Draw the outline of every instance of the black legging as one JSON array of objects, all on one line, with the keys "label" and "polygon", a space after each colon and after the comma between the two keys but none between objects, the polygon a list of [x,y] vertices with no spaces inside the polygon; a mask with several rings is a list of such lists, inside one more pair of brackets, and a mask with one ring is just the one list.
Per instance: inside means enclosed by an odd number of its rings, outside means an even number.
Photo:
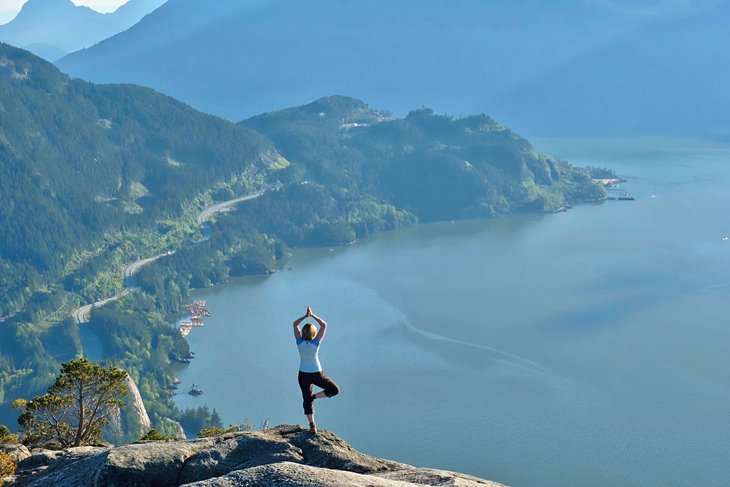
[{"label": "black legging", "polygon": [[315,385],[323,389],[325,396],[332,397],[338,394],[340,390],[336,383],[333,381],[322,372],[310,373],[299,371],[298,378],[299,385],[302,391],[304,414],[313,414],[313,386]]}]

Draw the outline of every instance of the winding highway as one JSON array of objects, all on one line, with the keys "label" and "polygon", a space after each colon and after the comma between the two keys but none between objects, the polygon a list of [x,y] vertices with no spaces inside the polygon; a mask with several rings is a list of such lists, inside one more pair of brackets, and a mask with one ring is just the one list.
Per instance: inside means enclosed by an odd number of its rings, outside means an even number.
[{"label": "winding highway", "polygon": [[[76,323],[80,324],[88,322],[89,316],[91,309],[100,307],[122,298],[137,288],[130,286],[126,286],[123,290],[111,296],[81,307],[76,309],[72,314]],[[164,256],[172,255],[174,252],[170,251],[161,254],[136,261],[124,268],[125,285],[127,279],[130,278],[140,270],[144,266]]]},{"label": "winding highway", "polygon": [[91,309],[100,307],[110,302],[120,299],[130,293],[135,288],[126,288],[111,297],[103,299],[91,304],[85,305],[75,310],[72,315],[76,323],[80,324],[88,322],[89,316]]},{"label": "winding highway", "polygon": [[[128,280],[132,277],[144,266],[160,258],[174,254],[174,251],[169,251],[153,256],[138,260],[128,265],[124,270],[125,288],[111,296],[80,307],[73,311],[72,316],[77,324],[87,323],[89,319],[89,315],[91,310],[105,305],[109,303],[120,299],[137,289],[136,287],[128,285]],[[208,221],[214,214],[228,211],[235,205],[241,202],[252,200],[261,196],[266,192],[263,190],[252,194],[225,201],[211,206],[203,210],[197,217],[197,222],[199,226]]]},{"label": "winding highway", "polygon": [[229,211],[234,205],[238,203],[255,199],[261,196],[265,193],[265,189],[261,191],[241,197],[225,201],[209,207],[200,213],[197,218],[198,225],[201,225],[208,221],[213,215],[217,213]]}]

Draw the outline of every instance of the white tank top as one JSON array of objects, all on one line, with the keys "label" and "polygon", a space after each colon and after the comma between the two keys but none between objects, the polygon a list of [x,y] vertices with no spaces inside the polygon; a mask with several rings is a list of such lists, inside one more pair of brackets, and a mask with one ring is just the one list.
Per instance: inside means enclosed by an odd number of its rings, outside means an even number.
[{"label": "white tank top", "polygon": [[308,342],[302,338],[296,340],[300,356],[300,366],[299,370],[303,372],[312,373],[321,372],[322,368],[318,358],[319,342],[316,338]]}]

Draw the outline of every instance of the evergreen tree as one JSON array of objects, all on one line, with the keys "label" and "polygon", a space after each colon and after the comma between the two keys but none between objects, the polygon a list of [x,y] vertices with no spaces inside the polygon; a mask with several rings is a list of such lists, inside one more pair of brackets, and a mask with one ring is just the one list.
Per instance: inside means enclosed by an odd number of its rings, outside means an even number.
[{"label": "evergreen tree", "polygon": [[56,446],[65,447],[88,445],[100,442],[103,429],[111,413],[124,405],[122,397],[128,393],[125,381],[127,375],[126,371],[112,367],[104,368],[83,358],[64,363],[60,374],[47,393],[28,401],[21,401],[15,404],[23,410],[18,420],[23,432],[23,443],[30,445]]}]

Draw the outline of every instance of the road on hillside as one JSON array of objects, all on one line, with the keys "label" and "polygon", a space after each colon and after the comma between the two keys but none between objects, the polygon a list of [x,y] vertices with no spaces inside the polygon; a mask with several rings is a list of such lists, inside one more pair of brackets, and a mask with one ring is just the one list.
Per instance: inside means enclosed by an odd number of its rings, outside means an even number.
[{"label": "road on hillside", "polygon": [[89,316],[91,309],[100,307],[110,302],[120,299],[130,293],[134,288],[126,288],[115,295],[81,307],[75,310],[72,315],[76,323],[80,324],[88,322]]},{"label": "road on hillside", "polygon": [[130,278],[135,274],[144,266],[162,257],[171,255],[175,252],[169,251],[164,253],[151,257],[139,260],[131,264],[124,269],[124,278]]},{"label": "road on hillside", "polygon": [[[170,251],[153,256],[138,260],[125,267],[124,272],[125,284],[125,288],[114,295],[80,307],[73,311],[72,316],[77,324],[87,323],[91,309],[97,308],[109,303],[120,299],[136,289],[136,287],[128,286],[127,280],[132,277],[144,266],[160,258],[173,254],[175,251]],[[228,211],[235,205],[241,202],[252,200],[261,196],[265,193],[265,189],[256,193],[222,202],[204,209],[197,217],[197,224],[201,225],[208,221],[214,214]]]},{"label": "road on hillside", "polygon": [[[76,323],[80,324],[88,322],[89,314],[91,309],[100,307],[117,300],[127,295],[137,288],[127,286],[121,291],[110,297],[102,299],[91,304],[85,305],[75,310],[72,315]],[[144,266],[164,256],[172,255],[175,252],[169,251],[155,256],[142,259],[134,262],[126,267],[123,272],[125,280],[132,277],[135,274]]]},{"label": "road on hillside", "polygon": [[197,220],[198,225],[201,225],[206,222],[216,213],[229,211],[234,205],[241,202],[255,199],[261,196],[265,193],[265,189],[256,193],[222,202],[212,206],[204,210],[198,215]]}]

